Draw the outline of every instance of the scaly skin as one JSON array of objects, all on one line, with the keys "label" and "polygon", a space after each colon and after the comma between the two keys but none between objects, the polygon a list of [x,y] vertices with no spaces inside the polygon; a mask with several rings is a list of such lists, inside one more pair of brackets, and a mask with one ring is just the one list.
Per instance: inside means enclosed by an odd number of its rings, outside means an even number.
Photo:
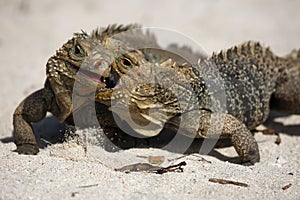
[{"label": "scaly skin", "polygon": [[148,137],[152,137],[161,133],[163,129],[170,129],[176,131],[180,128],[183,134],[192,137],[229,137],[244,165],[250,165],[259,161],[260,157],[257,143],[250,131],[265,121],[269,114],[270,100],[272,95],[273,101],[290,102],[294,107],[287,105],[274,105],[274,109],[278,108],[291,113],[299,113],[300,100],[298,92],[300,78],[299,55],[292,54],[283,59],[275,55],[268,49],[255,42],[250,41],[214,55],[207,59],[200,60],[198,66],[184,65],[178,65],[170,60],[158,64],[152,63],[141,66],[130,71],[120,79],[118,84],[112,89],[104,94],[99,91],[96,94],[96,101],[111,106],[112,111],[138,134]]}]

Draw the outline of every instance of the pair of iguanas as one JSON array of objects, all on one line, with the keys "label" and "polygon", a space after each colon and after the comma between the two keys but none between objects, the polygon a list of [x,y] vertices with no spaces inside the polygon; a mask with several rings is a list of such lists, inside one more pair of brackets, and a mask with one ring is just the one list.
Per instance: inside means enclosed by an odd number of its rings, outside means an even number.
[{"label": "pair of iguanas", "polygon": [[[24,154],[37,154],[39,149],[30,123],[42,120],[48,111],[59,118],[60,122],[74,123],[73,114],[77,112],[86,112],[81,110],[88,101],[95,101],[97,115],[101,127],[107,130],[108,137],[118,137],[118,132],[122,132],[122,124],[115,121],[117,117],[139,135],[149,137],[157,136],[163,129],[167,128],[181,133],[191,137],[229,137],[243,163],[252,164],[259,161],[259,152],[257,143],[250,131],[267,119],[271,104],[272,108],[292,113],[300,114],[300,51],[295,51],[285,57],[278,57],[269,50],[258,43],[250,41],[213,55],[208,58],[201,58],[197,64],[189,63],[186,59],[174,54],[160,49],[153,35],[137,30],[140,26],[134,25],[121,26],[113,25],[106,28],[97,29],[90,34],[84,32],[77,33],[58,50],[48,61],[46,67],[47,78],[44,87],[25,98],[19,105],[14,113],[13,120],[14,130],[13,134],[17,148],[17,152]],[[79,100],[74,103],[75,95]],[[137,48],[142,46],[148,47],[143,49]],[[186,50],[186,54],[193,53]]]}]

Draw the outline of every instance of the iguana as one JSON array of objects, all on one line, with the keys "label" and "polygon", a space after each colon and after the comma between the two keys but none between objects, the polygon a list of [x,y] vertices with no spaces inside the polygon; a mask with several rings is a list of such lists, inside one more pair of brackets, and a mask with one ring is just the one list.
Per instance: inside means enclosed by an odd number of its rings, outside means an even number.
[{"label": "iguana", "polygon": [[[43,88],[31,94],[20,103],[13,114],[13,136],[17,147],[16,152],[23,154],[37,154],[39,150],[32,128],[31,123],[40,121],[44,118],[47,112],[51,112],[55,116],[62,122],[72,123],[72,112],[75,111],[85,104],[88,96],[94,92],[96,88],[105,90],[114,87],[114,84],[122,74],[126,72],[128,65],[138,65],[146,61],[143,54],[139,51],[127,46],[120,41],[111,37],[120,33],[135,29],[140,26],[135,24],[131,24],[126,26],[119,25],[112,25],[105,28],[101,28],[94,30],[90,35],[85,32],[77,33],[60,48],[48,61],[46,65],[46,73],[47,77]],[[151,44],[155,47],[156,43],[150,35],[139,32],[134,36],[135,41],[146,45]],[[72,102],[72,98],[73,88],[75,81],[81,86],[75,91],[77,96],[83,96],[82,101],[75,108]]]},{"label": "iguana", "polygon": [[[106,128],[113,130],[108,134],[114,134],[117,128],[123,128],[116,125],[108,108],[115,103],[126,109],[130,108],[132,117],[139,124],[146,125],[150,122],[159,125],[152,130],[132,130],[146,136],[159,134],[162,129],[167,128],[175,130],[180,126],[180,116],[190,119],[190,123],[183,124],[186,135],[192,135],[198,137],[208,137],[212,135],[206,135],[210,122],[211,113],[217,110],[212,105],[218,105],[218,99],[213,98],[209,86],[205,85],[205,76],[210,74],[224,82],[224,87],[218,90],[225,91],[227,108],[222,114],[224,118],[224,126],[221,132],[221,137],[230,137],[235,148],[241,158],[243,163],[252,164],[259,161],[259,153],[256,141],[249,130],[264,122],[269,114],[269,102],[272,95],[275,102],[282,101],[291,101],[295,106],[299,106],[299,97],[295,88],[287,89],[292,92],[284,96],[284,90],[276,90],[284,85],[289,86],[293,84],[299,89],[299,84],[294,84],[294,80],[299,80],[299,55],[280,58],[274,55],[268,48],[262,47],[259,43],[249,42],[218,53],[207,59],[202,59],[197,66],[183,63],[177,64],[167,60],[165,55],[156,60],[151,56],[160,57],[161,52],[149,49],[143,50],[134,49],[134,44],[127,46],[110,37],[138,27],[134,25],[126,26],[110,26],[106,29],[93,31],[91,35],[84,33],[76,34],[52,57],[47,61],[47,77],[44,88],[35,92],[26,98],[17,108],[14,114],[14,136],[17,147],[17,152],[25,154],[38,154],[38,147],[30,123],[42,120],[48,110],[62,122],[72,122],[72,111],[79,112],[81,105],[85,105],[85,100],[74,108],[72,104],[72,91],[75,80],[85,87],[77,91],[82,96],[88,96],[97,88],[94,100],[97,102],[97,114],[101,115],[99,123]],[[164,80],[184,94],[195,93],[197,98],[188,103],[183,94],[181,99],[159,84],[140,84],[139,80],[145,80],[149,76],[149,71],[157,69],[164,71],[170,69],[181,79],[164,75]],[[158,44],[147,34],[138,34],[137,43],[149,43],[154,47]],[[158,109],[156,117],[147,116],[149,111],[157,102],[164,106]],[[191,86],[185,90],[179,89],[181,83],[175,80],[184,80]],[[166,111],[165,118],[160,119],[160,111]],[[292,68],[295,72],[292,77],[288,74]],[[184,108],[177,102],[187,102]],[[116,114],[122,118],[122,108]],[[138,73],[140,68],[145,69],[145,73]],[[289,109],[290,112],[299,113],[296,109]],[[210,72],[212,68],[217,69],[218,73]],[[284,106],[280,109],[286,110],[290,106]],[[294,98],[286,98],[293,95],[298,95]],[[82,74],[85,76],[78,76],[77,71]],[[193,116],[198,116],[198,119],[193,119]],[[124,79],[120,78],[125,74]],[[280,107],[274,104],[275,108]],[[213,64],[216,68],[211,67]]]},{"label": "iguana", "polygon": [[[139,66],[122,77],[114,88],[104,93],[100,91],[96,92],[96,101],[111,106],[111,110],[116,114],[121,127],[130,126],[128,130],[147,137],[156,136],[166,129],[171,129],[176,133],[180,128],[182,134],[192,137],[227,137],[231,138],[232,143],[241,159],[243,164],[250,165],[260,160],[258,146],[250,130],[265,122],[270,112],[270,100],[272,108],[290,113],[300,114],[300,96],[298,92],[300,88],[300,51],[296,51],[285,57],[281,58],[272,53],[270,49],[263,46],[257,42],[250,41],[212,55],[210,58],[200,60],[195,66],[189,63],[179,65],[170,59],[160,63],[150,63]],[[214,113],[219,117],[211,119]],[[216,126],[219,122],[223,125]],[[213,120],[218,120],[216,124]]]}]

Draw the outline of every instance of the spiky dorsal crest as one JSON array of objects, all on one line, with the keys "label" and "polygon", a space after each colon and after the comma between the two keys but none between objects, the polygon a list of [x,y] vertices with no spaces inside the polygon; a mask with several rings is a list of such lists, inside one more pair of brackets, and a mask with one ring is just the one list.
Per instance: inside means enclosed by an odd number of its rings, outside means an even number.
[{"label": "spiky dorsal crest", "polygon": [[120,25],[116,24],[111,24],[113,25],[110,25],[105,28],[104,27],[98,28],[93,30],[90,35],[85,31],[83,30],[81,30],[81,32],[74,33],[74,38],[87,38],[89,37],[93,39],[103,41],[105,38],[114,36],[115,35],[119,33],[135,29],[140,28],[141,28],[141,25],[137,24]]},{"label": "spiky dorsal crest", "polygon": [[213,52],[212,58],[214,59],[226,61],[226,60],[230,60],[244,56],[250,58],[250,57],[254,57],[261,56],[259,57],[269,56],[274,57],[274,54],[270,51],[269,47],[267,47],[263,45],[258,42],[252,41],[248,41],[238,45],[232,47],[232,48],[225,50],[223,50],[218,53]]},{"label": "spiky dorsal crest", "polygon": [[91,37],[96,39],[102,41],[106,38],[109,37],[111,37],[116,34],[130,30],[137,29],[137,28],[141,28],[141,26],[137,24],[120,25],[116,24],[111,24],[113,25],[110,25],[106,28],[98,28],[92,31],[91,35],[90,35]]}]

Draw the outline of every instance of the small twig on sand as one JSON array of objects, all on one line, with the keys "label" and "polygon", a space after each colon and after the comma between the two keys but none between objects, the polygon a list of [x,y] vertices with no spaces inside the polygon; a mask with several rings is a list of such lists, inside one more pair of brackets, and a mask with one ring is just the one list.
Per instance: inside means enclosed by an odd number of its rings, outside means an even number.
[{"label": "small twig on sand", "polygon": [[184,161],[178,164],[169,166],[165,168],[158,169],[156,172],[157,174],[161,174],[169,172],[175,172],[179,170],[179,172],[183,172],[182,166],[185,166],[186,164],[186,162]]},{"label": "small twig on sand", "polygon": [[159,174],[163,174],[169,172],[183,172],[182,166],[184,166],[187,164],[184,161],[180,163],[175,165],[171,165],[167,167],[162,167],[154,166],[150,164],[146,163],[139,163],[125,166],[121,168],[117,169],[114,170],[118,171],[125,172],[125,173],[134,172],[149,172]]},{"label": "small twig on sand", "polygon": [[211,178],[210,178],[209,181],[212,182],[222,184],[231,184],[244,187],[249,187],[249,185],[245,183],[228,180],[223,179]]},{"label": "small twig on sand", "polygon": [[290,183],[282,187],[282,190],[286,190],[292,186],[292,184]]},{"label": "small twig on sand", "polygon": [[203,162],[210,163],[212,162],[207,160],[201,156],[197,154],[192,154],[190,155],[184,155],[176,158],[170,159],[167,160],[170,162],[184,158],[188,156],[192,156],[200,158],[198,161]]},{"label": "small twig on sand", "polygon": [[275,141],[275,144],[279,145],[281,142],[281,138],[279,133],[274,130],[270,129],[266,129],[261,132],[265,135],[276,135],[277,137]]},{"label": "small twig on sand", "polygon": [[78,186],[78,188],[86,188],[98,186],[100,184],[94,184],[90,185]]}]

